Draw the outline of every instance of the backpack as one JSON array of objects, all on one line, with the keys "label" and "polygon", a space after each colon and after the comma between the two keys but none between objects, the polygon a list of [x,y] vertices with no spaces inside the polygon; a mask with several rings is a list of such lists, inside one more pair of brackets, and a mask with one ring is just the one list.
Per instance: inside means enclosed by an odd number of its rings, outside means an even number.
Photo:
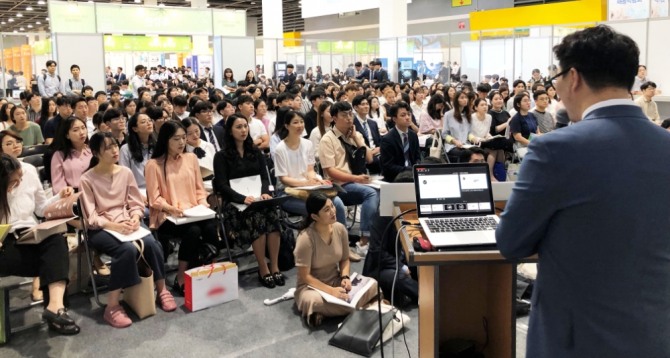
[{"label": "backpack", "polygon": [[[43,81],[46,81],[47,77],[47,74],[43,74]],[[56,75],[56,77],[57,77],[59,81],[59,85],[60,85],[61,79],[59,75]]]},{"label": "backpack", "polygon": [[[69,84],[69,87],[72,91],[72,79],[70,79],[68,80]],[[82,85],[82,87],[86,86],[85,81],[84,79],[81,79]],[[60,81],[60,76],[59,79]]]},{"label": "backpack", "polygon": [[348,164],[351,174],[356,175],[366,174],[367,171],[366,166],[366,148],[364,147],[356,148],[355,146],[348,143],[340,136],[339,139],[342,145],[345,150],[345,158]]}]

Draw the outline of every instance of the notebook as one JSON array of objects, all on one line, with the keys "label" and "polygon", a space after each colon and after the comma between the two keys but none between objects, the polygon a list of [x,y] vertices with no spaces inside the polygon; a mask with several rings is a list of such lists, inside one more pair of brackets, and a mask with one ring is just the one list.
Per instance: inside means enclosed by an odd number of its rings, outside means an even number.
[{"label": "notebook", "polygon": [[484,163],[460,163],[458,164],[437,164],[415,165],[413,169],[418,218],[425,234],[433,246],[440,249],[495,249],[495,232],[499,219],[495,214],[490,175],[488,165]]}]

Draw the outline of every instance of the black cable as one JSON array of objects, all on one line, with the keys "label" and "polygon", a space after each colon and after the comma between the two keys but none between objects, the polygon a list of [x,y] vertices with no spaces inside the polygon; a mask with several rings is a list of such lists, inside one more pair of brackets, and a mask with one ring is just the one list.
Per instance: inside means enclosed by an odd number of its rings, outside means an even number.
[{"label": "black cable", "polygon": [[404,322],[404,318],[402,314],[403,311],[399,309],[400,313],[402,330],[403,338],[404,343],[408,354],[408,357],[411,358],[411,354],[408,346],[405,333]]},{"label": "black cable", "polygon": [[485,348],[488,346],[489,342],[489,337],[488,322],[486,318],[487,317],[482,317],[482,321],[486,339],[484,344],[481,350],[481,352],[484,352]]},{"label": "black cable", "polygon": [[381,297],[382,297],[381,286],[379,283],[379,280],[381,272],[382,250],[384,250],[384,242],[388,233],[394,222],[406,214],[417,210],[416,208],[412,208],[402,212],[393,218],[387,225],[380,239],[380,246],[378,254],[377,267],[376,275],[378,282],[377,288],[378,304],[378,321],[380,330],[380,334],[379,341],[381,357],[384,358],[383,341],[383,336],[384,328],[382,322]]}]

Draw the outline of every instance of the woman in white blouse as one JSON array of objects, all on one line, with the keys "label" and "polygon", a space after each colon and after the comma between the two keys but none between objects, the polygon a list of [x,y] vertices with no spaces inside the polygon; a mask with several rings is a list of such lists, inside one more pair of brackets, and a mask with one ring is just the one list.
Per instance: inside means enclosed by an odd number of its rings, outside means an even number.
[{"label": "woman in white blouse", "polygon": [[318,157],[319,144],[324,134],[333,129],[331,127],[333,120],[330,114],[330,108],[333,103],[326,101],[322,102],[317,110],[317,125],[310,134],[309,139],[313,145],[315,158],[319,158]]},{"label": "woman in white blouse", "polygon": [[[485,148],[486,144],[492,137],[490,133],[491,128],[492,116],[488,112],[489,107],[486,99],[477,98],[474,102],[474,107],[475,111],[471,116],[471,124],[470,133],[467,139],[472,143]],[[487,154],[487,163],[488,163],[492,181],[497,181],[493,174],[493,168],[497,157],[497,153],[492,153],[492,150],[486,149]]]},{"label": "woman in white blouse", "polygon": [[197,119],[190,117],[180,121],[186,130],[186,151],[194,154],[198,157],[198,161],[201,168],[201,173],[203,168],[206,169],[203,173],[203,179],[208,180],[208,177],[212,175],[213,169],[213,158],[216,153],[216,149],[211,143],[204,141],[200,138],[200,128]]}]

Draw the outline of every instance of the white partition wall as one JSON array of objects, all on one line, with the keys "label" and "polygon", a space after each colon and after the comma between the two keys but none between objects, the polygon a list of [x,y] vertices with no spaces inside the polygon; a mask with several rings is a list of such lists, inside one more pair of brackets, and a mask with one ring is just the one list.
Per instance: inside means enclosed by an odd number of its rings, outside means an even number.
[{"label": "white partition wall", "polygon": [[[636,21],[608,22],[606,24],[615,30],[629,36],[637,43],[640,50],[640,64],[647,64],[647,20],[638,20]],[[667,33],[659,33],[656,35],[668,37]],[[656,47],[655,51],[659,49]],[[666,39],[667,44],[667,38]]]},{"label": "white partition wall", "polygon": [[63,82],[67,82],[71,77],[70,68],[71,64],[77,64],[81,70],[81,78],[85,79],[86,85],[92,86],[95,91],[105,90],[105,64],[104,59],[103,34],[83,34],[61,33],[54,35],[54,48],[59,49],[55,53],[55,60],[58,64],[58,74]]},{"label": "white partition wall", "polygon": [[[251,37],[242,37],[238,38],[228,37],[221,37],[222,60],[222,68],[232,68],[236,80],[239,81],[243,80],[245,75],[248,70],[255,70],[255,39]],[[268,71],[266,67],[266,72]]]},{"label": "white partition wall", "polygon": [[666,70],[670,61],[670,46],[668,46],[668,34],[670,34],[670,19],[653,19],[649,21],[649,33],[647,45],[650,53],[646,62],[649,78],[656,83],[659,88],[663,91],[663,96],[668,96],[668,91],[670,91],[670,71]]}]

